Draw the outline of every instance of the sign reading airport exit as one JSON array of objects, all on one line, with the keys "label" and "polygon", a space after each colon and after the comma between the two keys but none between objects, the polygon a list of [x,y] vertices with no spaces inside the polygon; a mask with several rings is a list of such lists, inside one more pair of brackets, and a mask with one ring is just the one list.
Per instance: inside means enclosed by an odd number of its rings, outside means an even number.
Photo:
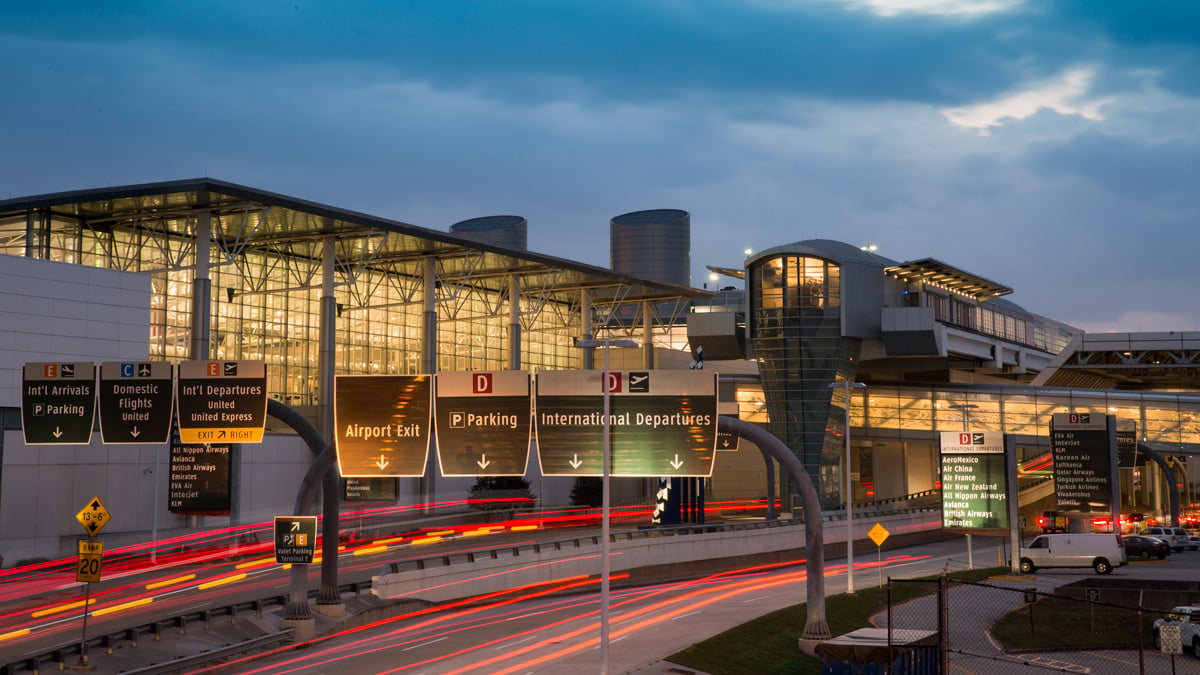
[{"label": "sign reading airport exit", "polygon": [[92,362],[68,363],[28,363],[24,365],[21,405],[24,441],[26,445],[53,444],[89,444],[91,439],[96,406],[95,366]]},{"label": "sign reading airport exit", "polygon": [[267,403],[266,388],[266,363],[260,360],[214,361],[188,361],[180,364],[176,389],[176,402],[180,440],[183,444],[202,443],[258,443],[262,441],[265,426]]},{"label": "sign reading airport exit", "polygon": [[334,418],[336,450],[340,474],[344,477],[411,477],[424,475],[428,454],[432,416],[432,375],[336,375],[334,386]]}]

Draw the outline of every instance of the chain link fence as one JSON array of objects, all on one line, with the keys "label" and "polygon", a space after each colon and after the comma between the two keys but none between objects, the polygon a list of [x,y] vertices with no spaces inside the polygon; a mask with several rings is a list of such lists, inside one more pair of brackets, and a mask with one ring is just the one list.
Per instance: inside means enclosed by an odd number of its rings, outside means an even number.
[{"label": "chain link fence", "polygon": [[[1085,582],[1062,586],[1041,577],[997,577],[981,583],[942,577],[936,580],[888,580],[888,609],[874,623],[887,629],[892,668],[873,671],[881,674],[910,675],[933,673],[983,675],[1008,675],[1014,673],[1087,673],[1095,675],[1200,675],[1200,662],[1187,625],[1182,632],[1181,653],[1166,653],[1158,644],[1154,621],[1166,617],[1171,606],[1200,602],[1200,598],[1169,588],[1152,590],[1090,585]],[[938,643],[937,669],[907,669],[899,658],[906,652],[902,638],[924,632]],[[895,596],[911,597],[911,589],[899,590],[903,584],[920,585],[920,597],[903,602],[892,602]],[[1200,646],[1200,626],[1195,643]]]}]

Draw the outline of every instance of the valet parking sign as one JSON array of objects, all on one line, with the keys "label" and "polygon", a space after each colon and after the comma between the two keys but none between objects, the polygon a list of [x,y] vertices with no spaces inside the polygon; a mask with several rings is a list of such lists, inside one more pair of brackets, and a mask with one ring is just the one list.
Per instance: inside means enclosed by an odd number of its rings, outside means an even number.
[{"label": "valet parking sign", "polygon": [[974,533],[1005,533],[1009,526],[1006,469],[1003,434],[996,432],[967,432],[941,432],[941,462],[943,529]]},{"label": "valet parking sign", "polygon": [[711,477],[714,462],[717,428],[717,373],[699,370],[650,370],[646,371],[540,371],[536,379],[536,433],[539,459],[543,475],[601,476],[604,430],[603,400],[606,388],[609,394],[612,476],[671,477]]},{"label": "valet parking sign", "polygon": [[523,371],[501,371],[497,372],[446,372],[437,374],[435,399],[436,437],[439,464],[443,476],[522,476],[526,473],[532,431],[530,374]]}]

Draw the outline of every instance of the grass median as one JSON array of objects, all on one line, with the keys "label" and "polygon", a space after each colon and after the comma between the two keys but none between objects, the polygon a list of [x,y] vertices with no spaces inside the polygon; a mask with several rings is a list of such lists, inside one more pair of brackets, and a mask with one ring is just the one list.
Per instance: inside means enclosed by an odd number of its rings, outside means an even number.
[{"label": "grass median", "polygon": [[[668,657],[668,661],[715,675],[820,675],[822,668],[821,660],[798,651],[798,638],[802,635],[807,618],[807,605],[800,604],[764,616],[736,627]],[[831,634],[836,637],[859,628],[871,627],[870,618],[887,609],[887,588],[874,587],[860,590],[853,595],[843,594],[826,598],[826,618]],[[920,584],[896,584],[893,589],[893,602],[899,604],[927,594],[928,586]],[[979,581],[1007,572],[1007,568],[991,568],[949,573],[950,578],[969,581]],[[937,580],[936,575],[926,579]]]}]

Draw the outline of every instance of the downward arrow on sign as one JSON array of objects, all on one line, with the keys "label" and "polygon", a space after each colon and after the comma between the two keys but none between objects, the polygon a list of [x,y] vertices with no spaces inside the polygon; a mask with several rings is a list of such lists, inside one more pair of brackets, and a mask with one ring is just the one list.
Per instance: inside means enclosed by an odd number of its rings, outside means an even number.
[{"label": "downward arrow on sign", "polygon": [[569,463],[572,468],[577,469],[581,466],[583,462],[579,459],[577,453],[575,453],[572,460]]},{"label": "downward arrow on sign", "polygon": [[481,454],[481,460],[477,461],[477,465],[482,469],[486,469],[491,463],[486,458],[486,454]]},{"label": "downward arrow on sign", "polygon": [[674,459],[670,464],[674,469],[678,470],[684,463],[679,459],[678,454],[675,454]]}]

